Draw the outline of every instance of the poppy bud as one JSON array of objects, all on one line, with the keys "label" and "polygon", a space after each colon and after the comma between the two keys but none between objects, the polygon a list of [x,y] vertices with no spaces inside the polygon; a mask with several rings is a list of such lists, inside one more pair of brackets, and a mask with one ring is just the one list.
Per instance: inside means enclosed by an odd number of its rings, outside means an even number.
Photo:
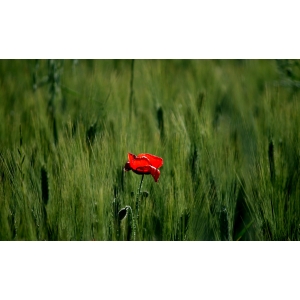
[{"label": "poppy bud", "polygon": [[124,219],[126,217],[127,213],[127,208],[125,208],[127,207],[123,208],[118,212],[118,216],[120,221]]},{"label": "poppy bud", "polygon": [[149,192],[145,191],[143,191],[142,194],[143,197],[146,198],[149,196]]}]

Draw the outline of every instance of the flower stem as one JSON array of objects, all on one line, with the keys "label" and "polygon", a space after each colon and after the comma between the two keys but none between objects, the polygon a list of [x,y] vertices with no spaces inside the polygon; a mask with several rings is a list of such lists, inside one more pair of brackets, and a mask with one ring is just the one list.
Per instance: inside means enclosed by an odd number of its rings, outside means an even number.
[{"label": "flower stem", "polygon": [[141,190],[144,177],[144,175],[143,173],[141,180],[138,190],[136,200],[136,219],[138,222],[139,214],[139,205]]}]

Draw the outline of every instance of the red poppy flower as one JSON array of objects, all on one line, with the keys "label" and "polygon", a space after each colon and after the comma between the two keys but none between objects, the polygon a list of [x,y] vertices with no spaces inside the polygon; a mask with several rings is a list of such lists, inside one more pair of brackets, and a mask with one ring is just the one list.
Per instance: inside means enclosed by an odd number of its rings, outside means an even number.
[{"label": "red poppy flower", "polygon": [[160,171],[158,170],[163,164],[163,159],[157,156],[150,154],[145,153],[137,155],[137,156],[133,154],[129,153],[128,154],[128,162],[126,162],[124,169],[125,171],[129,171],[131,170],[135,173],[141,175],[146,174],[144,175],[151,174],[155,181],[156,182],[157,182],[160,175]]}]

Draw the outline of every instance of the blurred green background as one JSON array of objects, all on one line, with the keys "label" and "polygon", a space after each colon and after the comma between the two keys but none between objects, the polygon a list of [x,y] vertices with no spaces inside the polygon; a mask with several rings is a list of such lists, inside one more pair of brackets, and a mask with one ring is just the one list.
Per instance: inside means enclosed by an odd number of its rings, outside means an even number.
[{"label": "blurred green background", "polygon": [[[300,61],[295,60],[0,60],[0,240],[147,240],[300,240],[299,174],[300,170],[299,122]],[[129,153],[149,153],[162,157],[164,161],[159,182],[155,183],[151,176],[145,176],[140,197],[139,218],[136,218],[136,193],[142,177],[131,172],[122,172]],[[122,221],[118,213],[125,205],[132,207]]]}]

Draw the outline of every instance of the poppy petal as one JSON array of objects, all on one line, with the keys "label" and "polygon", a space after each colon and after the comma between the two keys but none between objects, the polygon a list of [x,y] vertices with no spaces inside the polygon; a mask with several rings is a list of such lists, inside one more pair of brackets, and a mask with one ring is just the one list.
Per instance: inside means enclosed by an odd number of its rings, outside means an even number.
[{"label": "poppy petal", "polygon": [[150,162],[148,158],[146,157],[137,157],[134,155],[129,153],[128,155],[129,159],[130,167],[134,170],[138,168],[139,167],[150,166]]},{"label": "poppy petal", "polygon": [[128,160],[124,168],[125,171],[129,171],[131,170],[135,173],[140,175],[147,174],[151,174],[155,181],[156,182],[157,182],[160,176],[160,171],[157,169],[160,168],[163,164],[163,159],[157,156],[151,154],[145,153],[144,153],[137,155],[137,156],[131,153],[128,153]]},{"label": "poppy petal", "polygon": [[141,174],[150,174],[151,172],[151,168],[153,167],[149,166],[142,166],[138,167],[134,170],[137,172]]},{"label": "poppy petal", "polygon": [[141,153],[143,154],[140,154],[136,157],[138,158],[142,157],[146,157],[149,161],[151,166],[152,166],[158,169],[159,168],[163,165],[163,159],[157,156],[151,154],[145,153]]},{"label": "poppy petal", "polygon": [[127,162],[126,163],[124,167],[124,171],[130,171],[131,169],[130,162],[129,161]]},{"label": "poppy petal", "polygon": [[160,172],[157,168],[151,167],[151,174],[155,181],[156,182],[157,182],[160,175]]},{"label": "poppy petal", "polygon": [[160,171],[157,169],[151,166],[145,166],[143,167],[139,167],[135,170],[134,171],[135,173],[140,174],[151,174],[155,181],[156,182],[157,182],[160,175]]}]

